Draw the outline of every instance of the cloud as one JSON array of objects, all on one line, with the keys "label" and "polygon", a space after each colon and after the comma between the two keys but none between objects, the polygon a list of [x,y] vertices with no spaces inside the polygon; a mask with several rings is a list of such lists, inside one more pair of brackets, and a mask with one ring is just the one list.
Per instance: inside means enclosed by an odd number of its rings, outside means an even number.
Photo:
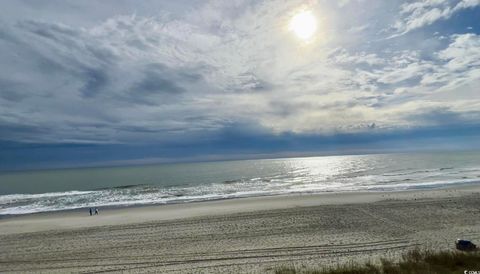
[{"label": "cloud", "polygon": [[[424,1],[420,2],[384,1],[363,2],[344,1],[342,7],[330,2],[307,3],[319,18],[318,37],[311,43],[300,42],[286,27],[290,18],[300,9],[305,8],[305,1],[290,1],[237,1],[231,2],[216,1],[202,2],[191,7],[181,1],[168,8],[152,4],[152,11],[141,10],[134,15],[107,9],[96,11],[100,4],[78,4],[82,10],[94,12],[58,20],[48,16],[58,9],[73,11],[68,7],[47,6],[40,19],[28,14],[39,14],[31,8],[21,7],[29,12],[10,17],[0,28],[0,140],[7,141],[50,143],[157,144],[182,141],[214,139],[225,132],[252,131],[246,124],[267,135],[280,136],[291,134],[298,135],[332,136],[346,134],[359,134],[455,124],[472,125],[480,98],[474,92],[480,78],[478,33],[437,33],[447,38],[440,41],[435,36],[418,43],[418,37],[403,36],[394,41],[377,39],[394,18],[399,18],[395,33],[409,32],[440,20],[448,20],[455,12],[477,6],[477,1]],[[126,11],[131,4],[119,4],[118,10]],[[400,10],[397,17],[387,13],[391,10]]]},{"label": "cloud", "polygon": [[7,101],[14,102],[18,102],[28,97],[28,93],[26,91],[24,86],[22,86],[22,83],[17,82],[6,79],[1,79],[0,77],[0,85],[2,88],[2,92],[0,93],[0,97],[5,100]]},{"label": "cloud", "polygon": [[449,62],[445,66],[452,71],[464,71],[469,70],[480,67],[480,36],[472,33],[460,35],[453,35],[453,42],[445,49],[438,53],[438,57]]},{"label": "cloud", "polygon": [[339,2],[338,0],[338,5],[339,7],[343,7],[353,2],[358,2],[362,3],[366,1],[363,0],[340,0]]},{"label": "cloud", "polygon": [[366,64],[371,66],[374,65],[382,65],[386,62],[381,58],[379,58],[377,54],[373,53],[367,53],[363,52],[354,54],[353,55],[348,53],[344,48],[340,52],[336,52],[332,53],[332,59],[334,59],[336,63],[349,65],[354,64]]},{"label": "cloud", "polygon": [[108,83],[108,77],[106,72],[102,69],[86,69],[84,73],[84,82],[85,82],[79,91],[85,97],[93,97],[100,92],[105,89]]},{"label": "cloud", "polygon": [[462,0],[458,1],[442,0],[424,0],[412,2],[402,4],[400,13],[401,17],[396,22],[393,27],[398,32],[394,36],[402,35],[419,28],[430,25],[440,20],[445,20],[450,18],[454,14],[463,10],[480,6],[480,0]]},{"label": "cloud", "polygon": [[469,34],[455,35],[451,36],[451,43],[444,49],[437,53],[437,58],[440,60],[438,65],[429,73],[423,75],[422,84],[433,86],[442,91],[449,90],[454,90],[458,93],[457,89],[467,84],[480,79],[480,64],[479,60],[480,56],[480,36],[475,34],[467,33]]}]

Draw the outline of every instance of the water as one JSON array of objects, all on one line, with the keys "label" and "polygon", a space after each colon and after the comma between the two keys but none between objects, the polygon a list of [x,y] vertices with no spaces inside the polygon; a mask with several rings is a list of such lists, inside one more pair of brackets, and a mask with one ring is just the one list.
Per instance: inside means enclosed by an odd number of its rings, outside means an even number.
[{"label": "water", "polygon": [[179,203],[242,197],[276,195],[294,193],[308,193],[358,191],[388,191],[424,188],[436,188],[456,184],[471,184],[480,183],[480,152],[449,152],[447,153],[430,153],[335,156],[235,161],[152,165],[148,166],[72,169],[4,173],[0,173],[0,215],[19,214],[93,207]]}]

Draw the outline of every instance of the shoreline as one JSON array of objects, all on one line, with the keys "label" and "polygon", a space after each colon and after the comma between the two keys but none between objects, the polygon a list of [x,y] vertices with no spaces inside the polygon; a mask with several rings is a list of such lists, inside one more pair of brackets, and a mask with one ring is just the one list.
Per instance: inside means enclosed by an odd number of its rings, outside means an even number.
[{"label": "shoreline", "polygon": [[[54,210],[33,212],[6,214],[0,214],[0,220],[20,217],[25,216],[45,215],[63,213],[72,213],[81,212],[96,207],[103,210],[120,210],[132,208],[166,206],[186,204],[199,204],[209,202],[213,202],[248,199],[259,199],[273,197],[304,196],[307,195],[323,195],[348,194],[397,193],[423,191],[430,191],[446,189],[459,189],[480,186],[480,180],[474,179],[470,181],[450,183],[421,185],[409,188],[399,190],[381,189],[359,190],[324,191],[312,192],[298,192],[280,193],[258,194],[239,196],[215,198],[208,199],[176,200],[169,202],[162,203],[158,202],[146,203],[138,203],[96,206],[82,207]],[[37,194],[24,194],[18,193],[16,194],[8,194],[5,196],[12,195],[37,195]],[[50,192],[46,194],[55,194]],[[37,193],[40,195],[45,193]],[[71,190],[74,192],[77,190]]]},{"label": "shoreline", "polygon": [[[337,195],[341,194],[356,195],[379,194],[394,194],[416,192],[425,192],[449,189],[473,189],[480,188],[480,180],[473,180],[475,181],[447,184],[443,184],[421,187],[417,187],[398,190],[347,190],[335,192],[336,191],[312,192],[297,192],[273,194],[229,197],[200,200],[175,201],[164,203],[145,203],[96,206],[83,207],[66,209],[25,213],[15,214],[0,214],[0,221],[6,219],[42,215],[51,215],[65,213],[76,213],[88,211],[88,209],[97,207],[103,211],[132,209],[132,208],[155,207],[160,207],[177,205],[198,204],[213,202],[218,202],[236,200],[272,198],[276,197],[319,196]],[[22,195],[20,194],[11,194],[14,195]]]},{"label": "shoreline", "polygon": [[125,206],[99,207],[100,212],[98,216],[89,216],[88,207],[67,210],[13,215],[5,215],[0,218],[0,235],[46,231],[54,229],[77,229],[102,226],[119,225],[200,217],[236,214],[239,213],[285,209],[299,207],[312,207],[326,205],[342,205],[366,203],[372,203],[391,200],[435,199],[461,196],[467,194],[480,193],[480,184],[470,184],[466,185],[450,185],[439,188],[415,189],[396,191],[363,191],[341,192],[308,193],[232,198],[181,203],[161,204],[149,204]]}]

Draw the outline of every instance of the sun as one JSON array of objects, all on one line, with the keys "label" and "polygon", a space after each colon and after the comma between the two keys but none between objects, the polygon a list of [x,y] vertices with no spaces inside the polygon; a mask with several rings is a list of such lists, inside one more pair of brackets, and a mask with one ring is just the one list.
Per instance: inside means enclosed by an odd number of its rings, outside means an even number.
[{"label": "sun", "polygon": [[315,17],[311,11],[307,10],[295,14],[290,21],[289,25],[289,29],[294,32],[297,37],[303,40],[308,40],[312,38],[315,33],[317,29],[317,22]]}]

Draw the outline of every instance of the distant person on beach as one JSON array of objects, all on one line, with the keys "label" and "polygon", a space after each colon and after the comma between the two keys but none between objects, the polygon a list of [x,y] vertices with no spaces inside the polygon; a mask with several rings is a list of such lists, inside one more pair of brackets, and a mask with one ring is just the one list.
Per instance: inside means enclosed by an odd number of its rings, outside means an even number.
[{"label": "distant person on beach", "polygon": [[98,215],[99,213],[99,212],[98,208],[95,208],[95,215]]},{"label": "distant person on beach", "polygon": [[92,208],[89,209],[90,216],[94,215],[93,214]]}]

